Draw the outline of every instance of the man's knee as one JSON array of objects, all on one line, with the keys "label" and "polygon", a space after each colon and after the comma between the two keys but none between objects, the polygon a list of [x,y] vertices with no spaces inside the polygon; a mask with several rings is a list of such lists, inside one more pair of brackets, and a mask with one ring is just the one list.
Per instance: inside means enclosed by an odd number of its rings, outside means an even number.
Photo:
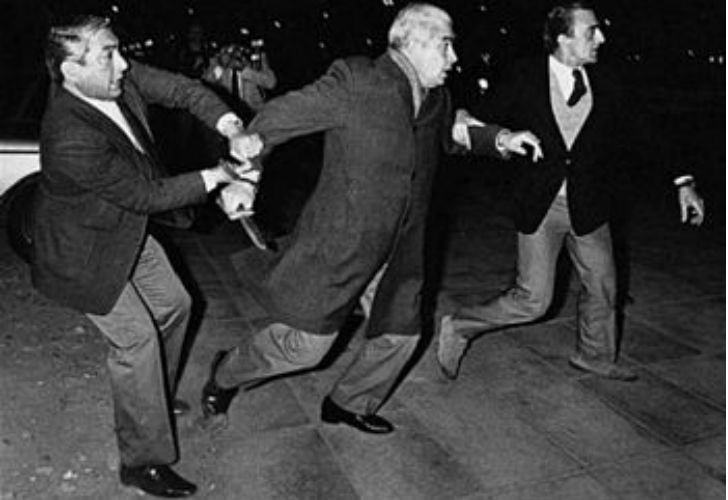
[{"label": "man's knee", "polygon": [[280,324],[275,324],[271,326],[271,337],[278,347],[279,352],[288,361],[304,368],[314,367],[320,362],[330,349],[336,338],[337,332],[330,334],[318,334],[310,333]]},{"label": "man's knee", "polygon": [[547,291],[531,291],[518,287],[511,289],[509,294],[511,299],[518,304],[518,309],[522,316],[522,321],[528,321],[535,320],[543,316],[547,311],[551,303],[552,298],[552,294]]}]

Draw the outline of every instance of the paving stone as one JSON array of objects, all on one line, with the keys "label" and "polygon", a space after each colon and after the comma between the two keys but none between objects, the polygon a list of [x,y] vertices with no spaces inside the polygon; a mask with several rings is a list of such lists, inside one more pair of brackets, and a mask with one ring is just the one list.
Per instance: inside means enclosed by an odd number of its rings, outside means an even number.
[{"label": "paving stone", "polygon": [[726,455],[726,439],[725,434],[718,437],[710,438],[693,443],[684,447],[683,450],[686,454],[698,462],[714,470],[719,476],[724,483],[725,481]]},{"label": "paving stone", "polygon": [[644,371],[639,371],[640,379],[634,382],[628,383],[605,380],[590,375],[579,381],[603,398],[613,407],[637,423],[646,426],[652,432],[669,442],[678,445],[688,444],[704,438],[718,436],[725,428],[725,413],[713,406],[708,404],[675,386]]},{"label": "paving stone", "polygon": [[398,431],[385,436],[369,435],[353,430],[347,426],[326,426],[320,431],[333,450],[354,487],[362,499],[380,500],[385,499],[405,499],[440,500],[444,498],[459,498],[477,491],[481,487],[477,478],[459,462],[459,457],[433,439],[419,421],[406,412],[393,419]]},{"label": "paving stone", "polygon": [[676,278],[667,272],[636,264],[631,267],[629,291],[635,302],[631,309],[661,306],[661,310],[665,312],[674,310],[674,304],[690,299],[706,296],[700,288],[684,280]]},{"label": "paving stone", "polygon": [[500,492],[491,492],[485,497],[479,497],[491,500],[603,500],[618,499],[616,495],[611,494],[608,489],[588,474],[584,473],[579,475],[555,478],[549,481],[537,483]]},{"label": "paving stone", "polygon": [[[537,344],[537,349],[551,348],[546,358],[559,365],[560,370],[555,369],[530,351],[509,346],[506,342],[493,339],[489,346],[478,351],[474,346],[469,356],[482,359],[479,364],[484,367],[482,380],[477,382],[482,388],[495,394],[500,404],[512,407],[515,414],[542,432],[583,464],[596,464],[636,454],[658,452],[664,449],[662,445],[628,420],[615,413],[594,394],[584,389],[575,379],[580,373],[568,367],[566,360],[571,351],[567,355],[565,342],[551,343],[547,341]],[[562,328],[560,338],[564,338],[569,330]],[[527,339],[535,339],[535,334],[525,334]],[[562,354],[552,354],[558,350]]]},{"label": "paving stone", "polygon": [[336,459],[316,429],[308,428],[299,428],[273,433],[251,434],[247,439],[233,440],[220,439],[214,444],[216,448],[210,449],[208,458],[210,462],[202,471],[201,497],[215,499],[255,500],[268,499],[314,500],[327,499],[356,500],[360,498]]},{"label": "paving stone", "polygon": [[653,328],[648,324],[628,317],[624,322],[624,334],[621,347],[622,353],[641,363],[649,363],[666,360],[683,358],[699,354],[700,351],[663,334],[661,330]]},{"label": "paving stone", "polygon": [[725,498],[725,484],[712,477],[698,464],[676,452],[668,452],[657,456],[639,457],[627,460],[615,465],[590,471],[592,475],[625,500],[708,500]]},{"label": "paving stone", "polygon": [[628,310],[628,315],[648,324],[683,343],[690,345],[702,351],[725,352],[725,295],[707,297],[703,299],[688,296],[677,302],[665,305],[645,303]]},{"label": "paving stone", "polygon": [[662,378],[725,409],[726,385],[726,359],[724,353],[708,356],[693,357],[656,363],[649,366],[650,371],[657,373]]},{"label": "paving stone", "polygon": [[531,482],[580,470],[580,465],[551,440],[519,418],[515,411],[472,385],[437,385],[432,383],[412,382],[401,387],[396,397],[427,429],[427,433],[448,449],[453,456],[478,478],[484,490],[505,487],[523,482]]}]

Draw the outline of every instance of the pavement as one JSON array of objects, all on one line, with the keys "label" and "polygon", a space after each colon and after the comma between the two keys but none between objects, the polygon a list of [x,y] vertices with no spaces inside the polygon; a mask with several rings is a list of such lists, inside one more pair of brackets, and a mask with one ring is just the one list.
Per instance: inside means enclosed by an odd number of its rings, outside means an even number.
[{"label": "pavement", "polygon": [[[207,231],[170,233],[182,274],[196,299],[198,316],[178,396],[193,403],[192,413],[178,420],[181,459],[174,469],[199,484],[198,498],[250,500],[281,499],[529,500],[674,499],[725,499],[725,225],[720,202],[713,203],[715,217],[698,230],[679,225],[676,200],[655,194],[634,207],[628,234],[629,302],[625,308],[621,362],[634,368],[641,377],[634,383],[606,381],[568,367],[567,360],[575,345],[575,303],[578,287],[568,273],[562,274],[554,307],[544,320],[483,336],[470,346],[457,382],[445,382],[437,372],[429,335],[414,365],[380,414],[395,423],[396,432],[385,436],[366,435],[345,426],[323,424],[319,417],[320,402],[361,342],[361,327],[353,329],[349,342],[320,369],[275,381],[238,396],[230,409],[228,427],[210,429],[200,425],[199,394],[214,352],[250,337],[267,319],[230,263],[229,254],[251,246],[238,223],[217,220]],[[0,243],[0,312],[5,318],[1,323],[0,499],[37,498],[135,499],[139,493],[119,486],[108,381],[103,363],[104,343],[83,316],[44,300],[30,287],[27,266],[9,250],[4,238]],[[483,299],[507,287],[513,275],[515,241],[504,184],[470,165],[465,167],[440,223],[448,243],[430,317],[436,317],[455,305]]]}]

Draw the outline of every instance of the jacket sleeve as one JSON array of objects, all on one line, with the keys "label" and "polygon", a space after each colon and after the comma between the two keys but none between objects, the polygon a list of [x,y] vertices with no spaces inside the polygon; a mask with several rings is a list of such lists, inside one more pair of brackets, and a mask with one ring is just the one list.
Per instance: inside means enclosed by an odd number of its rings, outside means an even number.
[{"label": "jacket sleeve", "polygon": [[454,124],[454,113],[449,92],[443,89],[444,97],[445,118],[442,133],[442,139],[444,150],[449,154],[465,154],[470,153],[478,155],[482,155],[493,156],[501,158],[502,156],[495,146],[495,139],[497,135],[503,128],[497,125],[487,123],[482,127],[468,127],[468,132],[470,136],[471,148],[469,151],[463,146],[454,142],[452,132]]},{"label": "jacket sleeve", "polygon": [[333,63],[325,75],[311,84],[271,100],[263,107],[249,125],[248,130],[260,134],[267,148],[284,142],[295,137],[338,127],[343,124],[353,83],[353,77],[351,69],[342,59]]},{"label": "jacket sleeve", "polygon": [[[201,176],[196,172],[166,178],[152,179],[151,167],[145,168],[122,156],[101,131],[76,123],[68,123],[62,128],[58,127],[43,139],[41,153],[45,175],[53,182],[57,189],[70,196],[75,193],[94,192],[97,196],[111,204],[136,213],[151,214],[166,211],[205,200],[206,190]],[[138,158],[140,162],[150,160]]]},{"label": "jacket sleeve", "polygon": [[214,130],[217,120],[224,114],[232,110],[212,91],[203,85],[200,81],[192,79],[180,74],[170,72],[142,64],[136,61],[130,61],[129,81],[127,84],[133,86],[146,104],[158,104],[165,107],[186,110],[199,119]]}]

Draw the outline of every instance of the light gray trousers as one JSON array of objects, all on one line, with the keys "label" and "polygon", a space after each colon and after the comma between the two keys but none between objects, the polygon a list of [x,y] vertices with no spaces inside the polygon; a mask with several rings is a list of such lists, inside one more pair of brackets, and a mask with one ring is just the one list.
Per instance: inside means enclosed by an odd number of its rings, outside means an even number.
[{"label": "light gray trousers", "polygon": [[545,313],[552,301],[557,261],[561,248],[565,245],[581,284],[577,303],[578,333],[576,350],[587,357],[609,361],[616,361],[617,345],[615,298],[616,294],[616,276],[610,228],[606,223],[589,234],[577,236],[572,229],[565,197],[557,196],[540,226],[533,235],[518,233],[518,251],[517,274],[515,284],[501,295],[483,304],[462,308],[453,315],[453,325],[457,332],[471,338],[480,333],[501,327],[532,321],[540,317]]}]

